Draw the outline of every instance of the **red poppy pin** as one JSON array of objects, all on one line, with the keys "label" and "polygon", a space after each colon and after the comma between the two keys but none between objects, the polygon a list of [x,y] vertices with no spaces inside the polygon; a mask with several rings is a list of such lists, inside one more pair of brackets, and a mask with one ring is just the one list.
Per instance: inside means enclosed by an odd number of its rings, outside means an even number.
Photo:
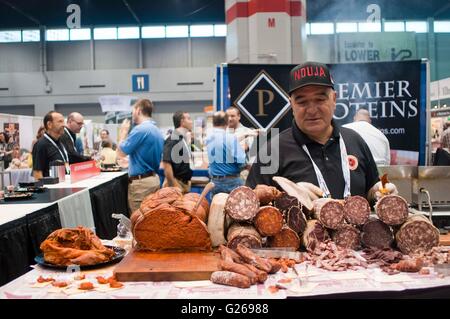
[{"label": "red poppy pin", "polygon": [[355,156],[351,155],[348,155],[348,161],[349,169],[353,171],[354,170],[358,167],[358,160]]}]

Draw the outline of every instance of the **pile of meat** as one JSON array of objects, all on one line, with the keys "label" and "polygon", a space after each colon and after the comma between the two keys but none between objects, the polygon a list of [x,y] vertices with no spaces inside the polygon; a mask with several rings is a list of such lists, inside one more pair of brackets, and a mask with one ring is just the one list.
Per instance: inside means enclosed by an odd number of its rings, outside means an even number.
[{"label": "pile of meat", "polygon": [[190,193],[183,195],[178,188],[170,187],[166,187],[161,189],[145,198],[139,209],[132,214],[131,219],[133,236],[136,243],[135,248],[139,250],[162,251],[168,251],[211,250],[211,240],[205,223],[207,222],[209,209],[209,205],[206,199],[202,198],[197,209],[194,211],[197,201],[200,199],[200,195],[196,193]]},{"label": "pile of meat", "polygon": [[115,253],[112,249],[105,247],[100,240],[90,229],[82,227],[75,228],[65,228],[54,231],[48,236],[46,240],[41,243],[40,248],[43,252],[45,261],[50,264],[66,266],[72,264],[83,265],[93,265],[111,260],[114,257]]},{"label": "pile of meat", "polygon": [[211,276],[211,281],[215,283],[242,288],[248,288],[253,284],[265,282],[269,274],[274,274],[284,267],[294,267],[295,263],[294,261],[288,261],[282,262],[272,259],[268,259],[260,257],[255,254],[248,248],[242,244],[238,244],[235,251],[222,245],[218,248],[221,254],[220,269],[222,270],[213,272]]}]

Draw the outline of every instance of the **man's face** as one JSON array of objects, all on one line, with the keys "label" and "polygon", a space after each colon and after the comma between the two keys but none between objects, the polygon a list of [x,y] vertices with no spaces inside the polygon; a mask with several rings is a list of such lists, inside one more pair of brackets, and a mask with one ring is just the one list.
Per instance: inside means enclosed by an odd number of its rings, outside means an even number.
[{"label": "man's face", "polygon": [[81,116],[75,116],[68,122],[68,126],[71,131],[76,134],[79,133],[84,124],[84,118]]},{"label": "man's face", "polygon": [[105,131],[101,131],[100,136],[102,141],[103,139],[104,141],[109,139],[109,136],[107,132]]},{"label": "man's face", "polygon": [[183,119],[181,121],[181,127],[183,127],[188,130],[191,131],[193,126],[193,122],[191,118],[189,113],[184,113],[183,115]]},{"label": "man's face", "polygon": [[64,133],[64,118],[62,114],[58,113],[53,113],[52,116],[53,120],[52,121],[48,123],[49,131],[53,132],[54,134],[58,136],[62,136]]},{"label": "man's face", "polygon": [[236,109],[232,108],[230,110],[229,108],[226,112],[228,116],[228,127],[234,129],[238,127],[240,120],[240,115]]},{"label": "man's face", "polygon": [[314,85],[308,85],[292,92],[290,98],[292,108],[295,121],[299,128],[307,135],[315,137],[323,137],[326,133],[331,124],[331,122],[336,106],[336,93],[331,89],[327,87]]}]

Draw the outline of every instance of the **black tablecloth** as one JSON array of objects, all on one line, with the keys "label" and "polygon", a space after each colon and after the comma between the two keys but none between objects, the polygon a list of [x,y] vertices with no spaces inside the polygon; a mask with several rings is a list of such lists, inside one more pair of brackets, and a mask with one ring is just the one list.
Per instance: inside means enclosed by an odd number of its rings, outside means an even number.
[{"label": "black tablecloth", "polygon": [[53,205],[48,207],[30,214],[26,215],[26,219],[28,234],[29,235],[30,259],[29,260],[30,264],[34,264],[34,257],[41,254],[40,245],[47,237],[51,233],[56,230],[61,228],[61,222],[60,218],[58,204]]},{"label": "black tablecloth", "polygon": [[123,175],[109,182],[96,187],[90,190],[90,194],[92,209],[96,231],[96,234],[103,239],[113,239],[117,234],[117,227],[118,221],[110,216],[114,213],[129,216],[127,200],[128,184],[128,175]]},{"label": "black tablecloth", "polygon": [[28,242],[28,232],[26,218],[22,217],[13,221],[0,225],[0,286],[16,278],[30,270],[29,265],[29,258],[30,254]]}]

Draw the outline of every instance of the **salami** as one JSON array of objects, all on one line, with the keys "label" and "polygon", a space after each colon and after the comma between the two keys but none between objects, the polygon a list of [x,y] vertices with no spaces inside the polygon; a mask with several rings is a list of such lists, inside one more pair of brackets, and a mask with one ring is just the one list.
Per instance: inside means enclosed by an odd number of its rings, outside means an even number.
[{"label": "salami", "polygon": [[246,267],[248,267],[247,268],[255,274],[256,274],[258,284],[259,283],[263,283],[267,280],[268,276],[267,272],[264,271],[259,269],[252,265],[246,263],[242,265]]},{"label": "salami", "polygon": [[268,236],[272,236],[278,233],[281,229],[283,225],[283,216],[277,208],[272,206],[262,206],[259,210],[254,220],[254,224],[258,232],[264,237]]},{"label": "salami", "polygon": [[254,190],[257,196],[260,203],[260,205],[266,205],[273,201],[276,198],[281,195],[281,192],[276,188],[275,187],[261,184],[258,184]]},{"label": "salami", "polygon": [[270,262],[266,259],[258,256],[254,253],[247,247],[241,244],[239,244],[236,249],[236,251],[245,261],[247,263],[254,266],[259,269],[267,273],[271,270],[272,266]]},{"label": "salami", "polygon": [[210,280],[214,283],[242,288],[248,288],[251,286],[251,282],[249,278],[241,274],[235,273],[236,272],[224,271],[216,271],[211,274],[211,276]]},{"label": "salami", "polygon": [[249,221],[253,219],[257,213],[259,209],[259,201],[255,192],[251,188],[244,186],[240,186],[233,190],[229,195],[226,201],[225,206],[225,212],[232,218],[237,221]]},{"label": "salami", "polygon": [[357,226],[362,225],[368,220],[370,213],[370,206],[368,202],[364,197],[360,196],[350,196],[345,200],[344,207],[344,217],[346,221],[350,224],[357,225]]},{"label": "salami", "polygon": [[232,262],[223,260],[221,261],[220,262],[220,269],[223,270],[237,273],[245,276],[249,278],[250,279],[250,283],[253,284],[257,282],[258,281],[258,277],[256,273],[252,271],[247,267],[245,265]]},{"label": "salami", "polygon": [[400,225],[404,223],[408,217],[408,205],[405,199],[400,196],[396,195],[387,195],[380,198],[380,200],[376,203],[375,208],[376,213],[381,220],[388,225]]},{"label": "salami", "polygon": [[430,251],[434,247],[439,245],[439,230],[431,224],[424,216],[418,215],[413,215],[402,225],[396,234],[397,245],[403,254],[421,253],[425,253]]},{"label": "salami", "polygon": [[228,231],[227,239],[228,241],[227,246],[232,249],[236,249],[236,248],[240,243],[248,247],[253,248],[262,248],[262,239],[260,235],[254,227],[250,225],[243,225],[235,223],[235,224],[231,225]]},{"label": "salami", "polygon": [[297,233],[301,234],[305,231],[306,227],[306,218],[302,211],[300,207],[296,206],[292,206],[289,210],[286,215],[286,221],[288,226]]},{"label": "salami", "polygon": [[300,239],[298,235],[295,231],[291,229],[287,226],[284,226],[280,232],[274,236],[270,237],[268,237],[268,241],[267,242],[269,247],[292,247],[298,250],[300,246]]},{"label": "salami", "polygon": [[343,224],[344,220],[344,214],[342,202],[340,201],[328,198],[322,198],[314,201],[314,212],[316,219],[320,221],[325,227],[332,229],[337,229]]},{"label": "salami", "polygon": [[229,248],[223,245],[220,245],[218,251],[220,252],[222,260],[238,263],[244,263],[244,261],[242,259],[236,252]]},{"label": "salami", "polygon": [[305,231],[303,234],[303,245],[309,250],[314,250],[317,244],[321,242],[325,242],[329,237],[328,231],[326,229],[318,220],[308,220],[307,222],[307,226]]},{"label": "salami", "polygon": [[336,244],[338,246],[345,248],[356,250],[360,248],[361,244],[361,235],[359,230],[355,227],[347,224],[342,224],[337,230],[333,231],[332,235],[332,239]]},{"label": "salami", "polygon": [[276,198],[274,202],[274,206],[278,208],[283,215],[284,215],[288,212],[291,207],[295,206],[300,207],[301,205],[297,199],[296,197],[291,196],[284,192],[282,192],[280,196]]},{"label": "salami", "polygon": [[380,220],[376,218],[371,218],[363,225],[362,230],[361,240],[363,245],[368,248],[377,248],[382,249],[391,247],[394,239],[393,232],[390,226],[387,225]]}]

